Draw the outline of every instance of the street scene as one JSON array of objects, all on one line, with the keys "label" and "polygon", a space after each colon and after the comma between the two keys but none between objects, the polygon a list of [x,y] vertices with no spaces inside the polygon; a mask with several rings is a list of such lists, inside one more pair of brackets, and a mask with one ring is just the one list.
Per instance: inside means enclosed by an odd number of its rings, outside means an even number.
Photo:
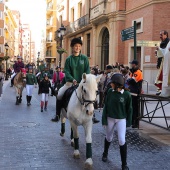
[{"label": "street scene", "polygon": [[0,0],[0,140],[0,170],[170,170],[170,63],[170,26],[168,20],[170,16],[170,0],[148,0],[142,1],[116,0]]},{"label": "street scene", "polygon": [[[0,149],[0,154],[1,158],[0,165],[0,170],[31,170],[35,169],[46,170],[80,170],[84,169],[85,151],[84,132],[82,126],[79,127],[80,139],[80,159],[77,160],[73,158],[73,147],[71,147],[70,134],[70,127],[68,119],[66,125],[66,132],[63,138],[60,135],[60,123],[54,123],[49,120],[55,115],[55,97],[49,97],[49,105],[47,111],[41,112],[40,109],[40,98],[37,87],[34,90],[33,97],[31,106],[27,107],[25,89],[23,92],[23,99],[21,105],[15,105],[15,89],[10,87],[10,81],[4,81],[4,91],[0,103],[0,132],[1,136]],[[158,170],[162,169],[169,170],[170,164],[169,160],[170,158],[170,132],[141,121],[140,129],[128,129],[126,134],[128,149],[128,157],[127,157],[129,169],[134,170],[149,170],[151,169]],[[93,138],[92,146],[93,170],[119,170],[121,164],[116,131],[114,134],[114,138],[110,146],[108,163],[102,162],[102,157],[105,133],[105,131],[101,124],[101,116],[102,114],[100,109],[95,110],[96,116],[100,122],[93,125],[92,139]]]}]

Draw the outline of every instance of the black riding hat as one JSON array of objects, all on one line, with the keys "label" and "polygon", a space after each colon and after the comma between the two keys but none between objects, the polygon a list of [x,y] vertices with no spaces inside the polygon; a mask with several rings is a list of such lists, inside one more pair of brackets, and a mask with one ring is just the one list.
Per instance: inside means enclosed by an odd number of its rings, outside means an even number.
[{"label": "black riding hat", "polygon": [[110,83],[112,83],[122,86],[124,86],[125,82],[124,76],[120,73],[116,73],[112,75],[114,76],[111,77]]},{"label": "black riding hat", "polygon": [[71,41],[70,47],[71,46],[72,48],[75,44],[79,44],[82,45],[83,44],[81,39],[79,38],[73,38]]}]

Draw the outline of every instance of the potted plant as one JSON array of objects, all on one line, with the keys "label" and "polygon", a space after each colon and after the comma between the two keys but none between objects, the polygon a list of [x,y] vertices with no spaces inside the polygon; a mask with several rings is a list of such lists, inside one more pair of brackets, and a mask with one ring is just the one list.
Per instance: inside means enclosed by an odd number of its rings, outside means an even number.
[{"label": "potted plant", "polygon": [[57,52],[60,54],[67,53],[67,51],[63,48],[59,45],[61,44],[58,44],[57,47]]}]

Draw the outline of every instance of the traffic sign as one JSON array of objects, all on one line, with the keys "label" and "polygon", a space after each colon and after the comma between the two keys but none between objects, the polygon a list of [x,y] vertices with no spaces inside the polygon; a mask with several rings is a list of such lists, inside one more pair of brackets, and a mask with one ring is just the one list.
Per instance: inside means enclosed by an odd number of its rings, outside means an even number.
[{"label": "traffic sign", "polygon": [[134,26],[127,28],[121,31],[121,35],[124,35],[134,33]]},{"label": "traffic sign", "polygon": [[131,39],[135,38],[134,37],[134,26],[127,28],[121,31],[121,40],[124,41]]}]

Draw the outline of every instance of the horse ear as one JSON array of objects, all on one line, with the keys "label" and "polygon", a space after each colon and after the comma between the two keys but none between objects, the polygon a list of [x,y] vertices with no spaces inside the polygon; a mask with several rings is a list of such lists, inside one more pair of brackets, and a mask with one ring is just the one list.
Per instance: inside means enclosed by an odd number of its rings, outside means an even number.
[{"label": "horse ear", "polygon": [[102,76],[102,74],[98,75],[96,78],[96,82],[98,83],[100,80]]},{"label": "horse ear", "polygon": [[86,73],[83,73],[82,78],[84,80],[84,84],[86,81]]}]

